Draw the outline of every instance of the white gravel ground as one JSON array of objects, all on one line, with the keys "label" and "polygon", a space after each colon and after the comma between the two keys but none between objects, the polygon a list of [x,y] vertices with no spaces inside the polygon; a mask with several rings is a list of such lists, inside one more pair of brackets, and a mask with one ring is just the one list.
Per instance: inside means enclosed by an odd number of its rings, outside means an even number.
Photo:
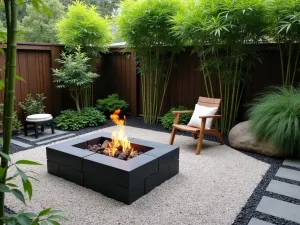
[{"label": "white gravel ground", "polygon": [[[12,154],[13,160],[22,159],[28,159],[40,162],[43,166],[34,167],[34,171],[38,173],[39,182],[34,182],[34,194],[31,202],[25,207],[12,196],[7,195],[6,205],[17,212],[21,208],[36,212],[47,207],[64,210],[64,214],[69,220],[62,224],[69,225],[108,225],[112,224],[161,225],[181,225],[185,224],[194,225],[208,225],[231,224],[254,190],[269,167],[269,165],[247,156],[225,145],[221,146],[217,143],[205,141],[201,155],[197,156],[194,153],[197,141],[190,137],[182,136],[176,136],[174,145],[180,145],[180,170],[179,174],[156,188],[129,206],[104,196],[98,193],[47,173],[45,146]],[[155,141],[167,144],[171,134],[130,127],[126,127],[128,136]],[[110,127],[102,130],[110,132],[116,127]],[[30,168],[22,167],[26,170]]]}]

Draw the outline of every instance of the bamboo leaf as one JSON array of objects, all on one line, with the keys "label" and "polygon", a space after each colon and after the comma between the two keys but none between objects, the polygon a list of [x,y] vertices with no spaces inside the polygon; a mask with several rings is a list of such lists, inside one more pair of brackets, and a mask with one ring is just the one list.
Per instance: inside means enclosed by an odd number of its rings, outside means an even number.
[{"label": "bamboo leaf", "polygon": [[53,225],[60,225],[60,223],[56,221],[53,220],[49,220],[48,218],[48,222],[49,222]]},{"label": "bamboo leaf", "polygon": [[11,158],[9,157],[10,156],[5,153],[1,151],[0,152],[1,157],[4,157],[7,161],[11,162]]},{"label": "bamboo leaf", "polygon": [[36,218],[32,223],[31,225],[38,225],[39,221],[39,218]]},{"label": "bamboo leaf", "polygon": [[17,220],[20,225],[31,225],[32,223],[31,219],[23,215],[21,215],[17,217]]},{"label": "bamboo leaf", "polygon": [[28,160],[18,160],[15,164],[30,165],[42,165],[42,164],[32,161]]},{"label": "bamboo leaf", "polygon": [[22,179],[22,180],[26,181],[28,178],[26,174],[23,172],[25,171],[23,171],[17,167],[17,171],[20,176]]},{"label": "bamboo leaf", "polygon": [[6,170],[6,168],[4,168],[0,167],[0,179],[2,180],[4,174]]},{"label": "bamboo leaf", "polygon": [[19,76],[21,75],[16,74],[16,80],[20,80],[21,81],[26,82],[23,77]]},{"label": "bamboo leaf", "polygon": [[51,209],[52,208],[47,208],[43,210],[38,214],[38,217],[41,217],[47,215]]},{"label": "bamboo leaf", "polygon": [[53,220],[65,220],[67,219],[63,216],[59,215],[52,215],[48,217],[48,219]]},{"label": "bamboo leaf", "polygon": [[6,183],[6,185],[12,187],[17,187],[15,188],[19,187],[15,184],[11,183]]},{"label": "bamboo leaf", "polygon": [[21,201],[26,205],[25,199],[23,193],[17,189],[11,189],[11,191],[14,195],[15,197]]},{"label": "bamboo leaf", "polygon": [[11,192],[11,191],[5,184],[1,183],[0,184],[0,192]]}]

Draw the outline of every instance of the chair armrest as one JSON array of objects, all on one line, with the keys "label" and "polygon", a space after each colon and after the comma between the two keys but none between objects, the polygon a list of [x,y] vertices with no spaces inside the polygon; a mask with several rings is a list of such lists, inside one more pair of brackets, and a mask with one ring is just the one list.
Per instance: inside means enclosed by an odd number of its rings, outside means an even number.
[{"label": "chair armrest", "polygon": [[206,118],[204,119],[209,118],[220,118],[223,116],[221,115],[211,115],[207,116],[199,116],[199,118],[203,119]]},{"label": "chair armrest", "polygon": [[174,115],[177,114],[189,113],[193,113],[194,110],[185,110],[181,111],[174,111],[172,112]]}]

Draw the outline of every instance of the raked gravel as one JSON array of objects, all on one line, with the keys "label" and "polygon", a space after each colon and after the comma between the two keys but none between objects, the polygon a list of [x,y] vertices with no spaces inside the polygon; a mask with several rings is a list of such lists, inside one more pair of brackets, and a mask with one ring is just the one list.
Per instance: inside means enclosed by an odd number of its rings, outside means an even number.
[{"label": "raked gravel", "polygon": [[[126,205],[95,192],[47,173],[45,145],[33,149],[16,153],[11,156],[13,160],[24,159],[36,160],[44,165],[33,168],[40,182],[33,182],[34,193],[31,202],[25,207],[12,196],[8,195],[5,204],[10,208],[17,211],[23,208],[27,210],[36,212],[47,207],[63,210],[65,215],[69,220],[62,224],[69,225],[92,225],[129,224],[146,225],[150,224],[171,225],[182,224],[205,225],[232,224],[238,214],[268,169],[270,164],[259,161],[229,147],[225,145],[221,146],[214,142],[204,141],[201,155],[197,156],[194,153],[197,141],[190,137],[177,135],[174,144],[180,146],[180,170],[179,174],[157,187],[149,193],[130,205]],[[163,143],[167,143],[171,134],[131,127],[126,127],[126,131],[129,136]],[[102,130],[108,132],[113,131],[116,127],[109,127]],[[24,170],[32,170],[32,167],[23,166]]]}]

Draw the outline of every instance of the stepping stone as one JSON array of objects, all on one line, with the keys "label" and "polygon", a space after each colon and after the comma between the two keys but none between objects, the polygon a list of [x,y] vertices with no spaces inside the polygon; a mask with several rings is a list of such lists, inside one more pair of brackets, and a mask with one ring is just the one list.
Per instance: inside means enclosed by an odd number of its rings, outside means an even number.
[{"label": "stepping stone", "polygon": [[294,167],[299,168],[300,170],[300,160],[286,159],[285,159],[283,163],[283,165]]},{"label": "stepping stone", "polygon": [[62,136],[50,139],[45,140],[40,142],[36,142],[37,145],[41,145],[55,141],[61,140],[69,137],[75,136],[76,135],[72,133],[70,134],[69,134]]},{"label": "stepping stone", "polygon": [[293,170],[291,169],[281,168],[277,171],[276,176],[279,177],[292,180],[296,181],[300,181],[300,171]]},{"label": "stepping stone", "polygon": [[32,147],[32,145],[19,141],[12,139],[11,138],[11,143],[15,144],[16,145],[20,146],[24,148]]},{"label": "stepping stone", "polygon": [[281,218],[298,223],[300,223],[300,205],[298,205],[279,200],[272,198],[264,196],[257,207],[256,210],[257,211],[270,215]]},{"label": "stepping stone", "polygon": [[248,225],[273,225],[273,223],[271,223],[264,221],[254,218],[250,218],[252,219],[249,221]]},{"label": "stepping stone", "polygon": [[37,139],[35,138],[35,134],[34,132],[28,133],[28,136],[23,135],[19,135],[18,138],[24,139],[31,142],[35,142],[44,140],[49,139],[53,137],[57,136],[68,133],[65,131],[57,130],[56,129],[54,134],[52,134],[51,129],[45,129],[45,131],[43,133],[39,132],[39,138]]},{"label": "stepping stone", "polygon": [[272,192],[278,194],[283,195],[300,200],[300,186],[287,183],[275,180],[272,180],[268,186],[266,190],[270,192]]}]

